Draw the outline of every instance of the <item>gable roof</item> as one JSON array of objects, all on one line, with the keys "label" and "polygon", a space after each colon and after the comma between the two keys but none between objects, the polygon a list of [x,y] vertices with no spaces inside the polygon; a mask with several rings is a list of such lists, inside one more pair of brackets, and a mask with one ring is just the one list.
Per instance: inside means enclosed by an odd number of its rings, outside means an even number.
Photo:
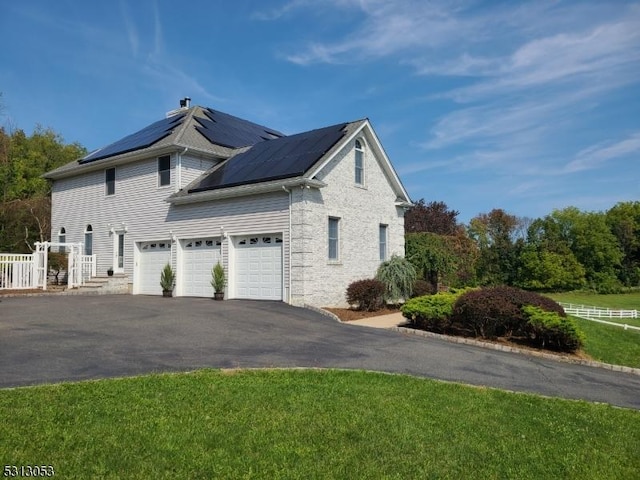
[{"label": "gable roof", "polygon": [[410,203],[409,197],[386,154],[368,119],[334,125],[288,136],[278,131],[213,109],[196,106],[172,111],[167,118],[157,121],[137,132],[45,174],[46,178],[59,179],[151,157],[189,151],[203,156],[222,160],[180,191],[173,194],[167,200],[173,203],[187,203],[228,196],[244,195],[260,191],[272,191],[296,185],[306,185],[318,188],[326,185],[315,177],[346,145],[359,135],[367,135],[387,178],[398,197],[398,204]]},{"label": "gable roof", "polygon": [[45,178],[55,179],[97,169],[154,155],[161,155],[187,148],[200,154],[214,158],[225,159],[236,153],[238,147],[247,146],[269,139],[284,137],[283,133],[237,117],[210,109],[196,106],[177,110],[173,114],[115,142],[94,151],[82,158],[62,166],[45,174]]},{"label": "gable roof", "polygon": [[301,176],[331,149],[345,134],[345,123],[285,137],[278,138],[258,143],[221,163],[208,173],[189,186],[188,193],[192,193],[247,184]]}]

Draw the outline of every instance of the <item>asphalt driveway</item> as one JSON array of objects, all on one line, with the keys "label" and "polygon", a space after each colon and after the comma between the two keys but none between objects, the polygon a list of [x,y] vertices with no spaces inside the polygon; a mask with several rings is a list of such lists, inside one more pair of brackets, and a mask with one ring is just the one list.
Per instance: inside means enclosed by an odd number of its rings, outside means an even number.
[{"label": "asphalt driveway", "polygon": [[116,295],[112,296],[51,296],[3,298],[0,304],[0,388],[66,381],[125,376],[152,372],[187,371],[204,367],[224,368],[245,367],[327,367],[392,372],[545,395],[610,403],[615,405],[640,409],[640,376],[452,343],[395,332],[339,323],[318,313],[276,302],[233,301],[215,302],[209,299]]}]

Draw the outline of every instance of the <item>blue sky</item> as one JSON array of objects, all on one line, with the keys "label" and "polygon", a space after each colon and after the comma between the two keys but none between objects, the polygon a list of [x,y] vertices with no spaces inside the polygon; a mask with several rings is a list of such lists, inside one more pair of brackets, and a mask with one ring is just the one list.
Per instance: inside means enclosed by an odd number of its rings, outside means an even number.
[{"label": "blue sky", "polygon": [[369,118],[412,199],[441,200],[460,212],[461,222],[496,207],[532,219],[571,205],[584,210],[606,210],[619,201],[640,200],[640,2],[610,1],[564,1],[368,0],[196,1],[130,0],[103,2],[27,0],[0,3],[0,85],[3,125],[31,132],[36,124],[55,129],[67,142],[78,141],[90,150],[103,146],[164,117],[166,111],[176,108],[181,97],[190,96],[194,104],[211,107],[291,134],[345,121]]}]

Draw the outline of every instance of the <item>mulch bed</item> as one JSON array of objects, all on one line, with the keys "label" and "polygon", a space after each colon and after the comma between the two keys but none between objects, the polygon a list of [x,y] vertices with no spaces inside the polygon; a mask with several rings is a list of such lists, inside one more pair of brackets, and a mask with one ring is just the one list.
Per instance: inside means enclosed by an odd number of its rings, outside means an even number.
[{"label": "mulch bed", "polygon": [[396,313],[400,311],[399,307],[391,306],[386,306],[385,308],[375,311],[361,311],[344,308],[333,308],[323,307],[323,309],[335,314],[341,321],[345,322],[363,319],[365,318],[374,317]]}]

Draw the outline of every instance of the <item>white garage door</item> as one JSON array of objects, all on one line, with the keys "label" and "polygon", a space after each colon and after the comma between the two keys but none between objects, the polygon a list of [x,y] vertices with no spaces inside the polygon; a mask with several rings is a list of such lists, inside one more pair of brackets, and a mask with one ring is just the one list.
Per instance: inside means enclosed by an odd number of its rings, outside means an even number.
[{"label": "white garage door", "polygon": [[235,294],[236,298],[251,299],[282,300],[282,235],[278,234],[240,237],[235,239]]},{"label": "white garage door", "polygon": [[145,242],[140,244],[139,277],[137,292],[141,294],[158,295],[162,295],[162,289],[160,285],[160,278],[162,270],[166,264],[170,262],[171,258],[171,243],[168,241],[159,241],[157,242]]},{"label": "white garage door", "polygon": [[213,289],[210,284],[211,278],[211,271],[213,267],[220,259],[220,240],[216,238],[207,238],[205,239],[195,239],[183,240],[182,245],[183,250],[182,273],[183,286],[182,291],[182,296],[213,297]]}]

